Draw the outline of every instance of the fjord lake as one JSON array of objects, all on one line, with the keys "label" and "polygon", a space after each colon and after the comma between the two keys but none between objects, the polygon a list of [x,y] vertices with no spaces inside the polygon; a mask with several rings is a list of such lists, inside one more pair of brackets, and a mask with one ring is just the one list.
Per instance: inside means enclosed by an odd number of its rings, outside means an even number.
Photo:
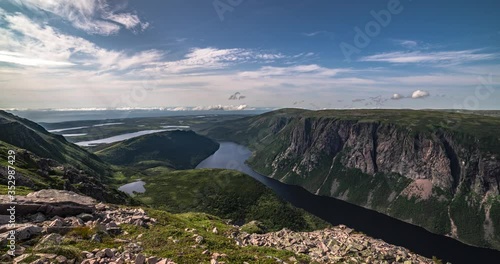
[{"label": "fjord lake", "polygon": [[253,154],[247,147],[231,142],[221,142],[218,150],[212,155],[200,163],[196,168],[216,168],[236,170],[247,174],[273,190],[278,196],[294,205],[307,211],[323,219],[333,225],[345,225],[358,231],[391,244],[404,247],[416,253],[430,258],[434,256],[446,262],[457,263],[496,263],[500,258],[500,251],[470,246],[448,237],[431,233],[425,229],[396,219],[380,213],[333,198],[314,195],[301,187],[282,183],[274,179],[267,177],[256,172],[246,164],[246,160]]}]

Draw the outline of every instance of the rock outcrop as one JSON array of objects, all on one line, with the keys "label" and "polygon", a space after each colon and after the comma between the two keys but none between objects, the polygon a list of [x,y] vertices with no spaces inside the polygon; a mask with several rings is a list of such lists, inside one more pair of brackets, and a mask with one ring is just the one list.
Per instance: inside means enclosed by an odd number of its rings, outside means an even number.
[{"label": "rock outcrop", "polygon": [[80,195],[73,192],[56,190],[42,190],[37,192],[31,193],[26,196],[19,196],[14,199],[16,200],[11,201],[10,197],[6,195],[0,195],[0,212],[6,212],[14,201],[15,202],[16,208],[16,217],[22,217],[30,215],[42,215],[50,217],[57,216],[70,216],[85,213],[92,213],[97,202],[93,199],[86,196]]},{"label": "rock outcrop", "polygon": [[[0,245],[6,246],[11,231],[15,231],[15,240],[17,245],[25,241],[39,238],[34,246],[35,252],[43,252],[45,253],[27,254],[24,246],[16,245],[15,258],[8,254],[2,256],[0,260],[15,263],[26,263],[25,260],[29,258],[37,258],[29,263],[69,263],[141,263],[174,263],[167,259],[163,259],[152,256],[145,257],[140,242],[128,241],[121,241],[126,245],[120,249],[107,248],[95,250],[91,252],[82,251],[79,256],[70,259],[66,256],[55,254],[55,246],[60,245],[66,235],[77,230],[84,232],[88,230],[101,230],[88,238],[100,242],[100,235],[116,235],[123,232],[119,225],[126,224],[147,227],[156,223],[156,219],[148,217],[144,210],[140,208],[121,208],[114,205],[99,203],[92,198],[71,192],[58,190],[42,190],[25,196],[18,196],[16,200],[16,220],[14,225],[5,224],[0,226]],[[1,207],[12,204],[7,200],[11,197],[0,195]]]},{"label": "rock outcrop", "polygon": [[285,229],[278,232],[263,234],[255,234],[241,233],[236,238],[237,243],[246,246],[266,246],[294,252],[310,256],[312,261],[316,263],[404,263],[418,263],[422,264],[429,263],[434,263],[433,261],[413,253],[406,249],[388,244],[383,241],[371,238],[355,232],[351,229],[344,226],[338,226],[333,228],[311,232],[295,232]]}]

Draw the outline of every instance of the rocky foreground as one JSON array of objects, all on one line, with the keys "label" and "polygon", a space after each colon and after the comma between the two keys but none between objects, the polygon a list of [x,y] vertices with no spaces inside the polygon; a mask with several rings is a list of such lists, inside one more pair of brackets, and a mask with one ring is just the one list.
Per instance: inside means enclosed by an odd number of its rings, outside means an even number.
[{"label": "rocky foreground", "polygon": [[[122,233],[120,225],[125,224],[147,227],[154,224],[156,220],[147,216],[144,210],[139,208],[122,208],[97,202],[92,198],[65,191],[53,190],[43,190],[16,199],[16,216],[22,216],[13,227],[8,224],[9,217],[4,215],[0,216],[0,246],[8,245],[10,232],[14,230],[16,235],[16,244],[36,237],[40,238],[32,248],[38,251],[47,253],[27,254],[28,249],[23,246],[17,246],[14,252],[14,257],[7,253],[0,258],[1,263],[30,263],[34,264],[57,263],[67,264],[80,263],[92,264],[103,263],[122,263],[151,264],[156,263],[161,264],[174,263],[169,260],[153,257],[146,257],[141,253],[143,249],[140,244],[129,241],[119,241],[125,243],[121,249],[111,248],[96,249],[91,252],[87,251],[80,252],[80,256],[70,259],[63,255],[59,255],[54,252],[64,239],[66,234],[77,231],[84,232],[88,230],[97,229],[109,235],[116,235]],[[5,208],[10,207],[9,197],[4,195],[0,197],[0,206],[1,212],[5,212]],[[100,234],[96,233],[89,237],[89,241],[101,242]],[[28,262],[27,259],[36,259]]]},{"label": "rocky foreground", "polygon": [[319,263],[402,263],[406,264],[417,263],[434,263],[433,261],[413,253],[404,248],[395,246],[353,231],[354,230],[342,225],[327,229],[310,232],[295,232],[285,229],[278,232],[263,234],[251,234],[243,233],[238,235],[236,239],[238,243],[244,246],[263,246],[281,249],[309,255],[312,260]]},{"label": "rocky foreground", "polygon": [[[0,263],[23,263],[42,264],[49,263],[72,264],[76,263],[95,264],[108,263],[121,264],[125,263],[146,264],[170,264],[175,263],[170,259],[147,254],[148,249],[143,247],[143,234],[131,239],[117,238],[122,234],[128,233],[121,226],[134,226],[147,230],[157,224],[157,220],[151,217],[141,208],[129,208],[100,203],[91,198],[65,191],[43,190],[16,199],[16,225],[9,225],[9,215],[0,215],[0,244],[4,249],[10,242],[9,237],[13,230],[16,235],[14,257],[7,253],[0,257]],[[403,248],[394,246],[358,233],[344,226],[340,226],[313,232],[294,232],[285,229],[278,232],[263,234],[250,234],[243,232],[239,226],[228,226],[231,232],[223,233],[216,228],[210,229],[210,233],[233,239],[238,248],[250,246],[267,247],[294,252],[297,256],[308,255],[312,263],[434,263],[430,259],[414,254]],[[204,239],[195,228],[177,231],[190,234],[191,248],[201,248],[211,264],[226,263],[227,255],[211,251],[209,245],[204,245]],[[71,244],[94,242],[104,247],[88,251],[70,250],[62,245],[64,241]],[[294,257],[283,259],[268,256],[266,263],[306,263]],[[7,212],[11,203],[9,196],[0,196],[0,212]],[[106,247],[111,238],[114,245],[120,244],[116,247]],[[176,239],[172,238],[172,243],[178,243]],[[78,239],[74,238],[76,234],[80,235]],[[167,243],[163,247],[170,247]]]}]

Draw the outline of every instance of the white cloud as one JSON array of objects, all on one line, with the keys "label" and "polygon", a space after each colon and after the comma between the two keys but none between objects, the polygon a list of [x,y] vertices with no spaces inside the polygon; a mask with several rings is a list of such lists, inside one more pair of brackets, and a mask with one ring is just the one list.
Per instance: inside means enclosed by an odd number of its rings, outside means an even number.
[{"label": "white cloud", "polygon": [[326,31],[322,30],[324,31],[321,31],[307,32],[301,34],[308,37],[313,37],[321,35],[328,35],[332,36],[333,34],[333,33]]},{"label": "white cloud", "polygon": [[411,95],[407,96],[402,95],[398,93],[394,93],[391,97],[392,100],[399,100],[408,98],[411,99],[416,99],[428,97],[430,96],[430,93],[426,91],[420,90],[415,90]]},{"label": "white cloud", "polygon": [[304,36],[311,37],[324,33],[324,31],[317,31],[315,32],[303,33]]},{"label": "white cloud", "polygon": [[229,111],[244,110],[248,108],[248,106],[246,105],[214,105],[210,106],[198,106],[191,109],[192,110],[196,111],[207,110],[220,110]]},{"label": "white cloud", "polygon": [[384,62],[396,64],[419,63],[447,63],[456,64],[477,61],[481,61],[494,59],[498,57],[498,54],[490,53],[479,53],[479,50],[464,50],[460,51],[453,51],[431,52],[423,52],[419,51],[405,52],[400,51],[396,52],[384,53],[363,57],[359,61],[372,62]]},{"label": "white cloud", "polygon": [[203,111],[211,110],[232,111],[251,110],[254,108],[248,108],[248,106],[246,105],[222,105],[218,104],[220,105],[203,106],[187,107],[178,107],[168,108],[165,110],[172,111]]},{"label": "white cloud", "polygon": [[403,95],[396,93],[392,95],[391,99],[396,100],[403,99],[404,97]]},{"label": "white cloud", "polygon": [[193,48],[183,59],[172,61],[164,62],[162,66],[167,72],[176,73],[198,70],[207,70],[222,69],[238,63],[268,63],[278,59],[283,59],[288,57],[280,53],[272,54],[274,53],[263,53],[258,51],[238,48],[228,49],[219,49],[211,47],[206,48]]},{"label": "white cloud", "polygon": [[255,71],[248,71],[240,72],[239,75],[240,77],[253,78],[261,78],[281,76],[292,76],[297,77],[298,75],[307,74],[311,76],[333,77],[339,74],[339,73],[352,72],[352,69],[342,68],[327,68],[314,64],[308,65],[301,65],[285,67],[281,67],[265,66]]},{"label": "white cloud", "polygon": [[420,98],[424,98],[430,96],[430,93],[426,91],[421,90],[417,90],[413,92],[411,98],[416,99]]},{"label": "white cloud", "polygon": [[5,51],[0,51],[0,62],[4,62],[17,64],[27,66],[68,66],[75,65],[69,62],[53,61],[36,58],[27,57],[23,54]]},{"label": "white cloud", "polygon": [[112,7],[113,1],[99,0],[73,0],[69,1],[63,0],[16,0],[18,5],[27,7],[35,11],[49,12],[70,22],[74,27],[84,31],[89,34],[110,35],[118,33],[122,26],[130,30],[145,30],[149,24],[141,21],[139,17],[135,14],[124,12],[120,12],[124,7]]},{"label": "white cloud", "polygon": [[416,41],[412,40],[394,40],[394,42],[398,45],[409,49],[413,49],[417,47],[420,44]]},{"label": "white cloud", "polygon": [[136,27],[141,24],[141,22],[138,16],[133,14],[123,13],[119,14],[110,14],[106,17],[105,18],[113,21],[123,25],[124,26],[128,29],[132,29]]},{"label": "white cloud", "polygon": [[19,13],[11,14],[0,12],[0,22],[4,22],[4,28],[0,28],[0,61],[27,66],[67,66],[78,65],[88,67],[92,66],[102,71],[115,70],[124,70],[140,66],[144,66],[159,61],[162,56],[161,52],[154,50],[143,51],[130,55],[122,51],[115,51],[102,48],[87,40],[62,33],[50,26],[38,23]]}]

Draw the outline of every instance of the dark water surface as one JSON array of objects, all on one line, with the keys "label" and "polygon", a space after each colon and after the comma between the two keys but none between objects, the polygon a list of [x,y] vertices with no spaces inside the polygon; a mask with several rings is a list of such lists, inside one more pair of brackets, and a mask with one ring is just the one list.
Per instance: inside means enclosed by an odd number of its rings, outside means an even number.
[{"label": "dark water surface", "polygon": [[257,173],[244,163],[251,156],[251,151],[246,147],[230,142],[222,142],[218,151],[198,165],[197,168],[221,168],[238,170],[247,174],[271,188],[275,193],[295,206],[303,209],[327,221],[333,225],[342,224],[373,237],[380,239],[392,244],[404,247],[418,254],[431,258],[435,256],[442,260],[454,263],[500,263],[500,251],[480,248],[467,245],[448,237],[434,234],[424,229],[390,217],[383,214],[336,199],[328,197],[314,195],[300,187],[285,184]]}]

